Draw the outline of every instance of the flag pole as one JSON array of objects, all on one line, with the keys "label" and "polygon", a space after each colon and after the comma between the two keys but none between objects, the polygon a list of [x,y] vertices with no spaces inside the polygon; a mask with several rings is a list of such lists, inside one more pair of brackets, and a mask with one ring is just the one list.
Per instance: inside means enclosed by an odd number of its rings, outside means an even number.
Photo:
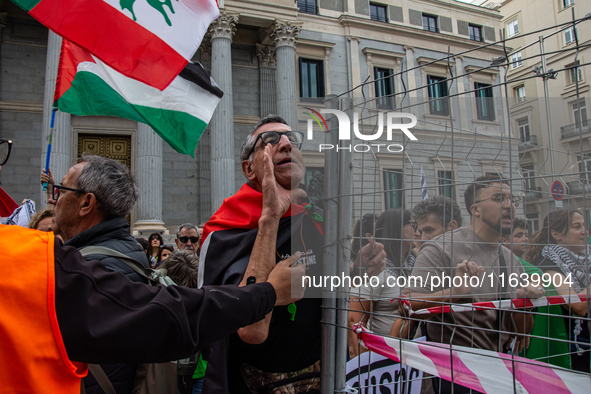
[{"label": "flag pole", "polygon": [[[57,110],[53,109],[55,110],[52,110],[50,126],[49,140],[48,142],[46,158],[45,170],[46,174],[49,174],[49,168],[51,153],[52,142],[54,126],[55,116]],[[47,182],[43,182],[43,191],[46,191],[48,186]]]}]

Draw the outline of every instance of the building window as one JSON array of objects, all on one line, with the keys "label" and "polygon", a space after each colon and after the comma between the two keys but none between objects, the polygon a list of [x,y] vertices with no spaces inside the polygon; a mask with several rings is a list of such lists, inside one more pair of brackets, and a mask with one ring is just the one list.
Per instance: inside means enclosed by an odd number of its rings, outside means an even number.
[{"label": "building window", "polygon": [[383,109],[391,109],[395,108],[395,100],[393,96],[394,92],[394,83],[393,70],[384,68],[374,67],[375,89],[377,107]]},{"label": "building window", "polygon": [[425,30],[433,32],[438,32],[437,21],[437,16],[425,14],[422,14],[423,28]]},{"label": "building window", "polygon": [[524,166],[522,169],[523,182],[524,188],[525,193],[536,191],[535,180],[535,174],[534,167],[532,166]]},{"label": "building window", "polygon": [[579,156],[579,166],[578,164],[579,170],[579,177],[580,181],[584,184],[591,184],[591,157],[590,157],[586,155],[584,156]]},{"label": "building window", "polygon": [[323,177],[324,175],[324,168],[322,167],[306,167],[306,169],[304,181],[305,185],[308,186],[310,185],[310,181],[315,177],[317,178],[321,176]]},{"label": "building window", "polygon": [[526,86],[523,85],[513,88],[515,100],[518,103],[522,102],[526,100],[525,87]]},{"label": "building window", "polygon": [[507,29],[508,37],[511,37],[519,33],[519,31],[518,20],[516,19],[507,24]]},{"label": "building window", "polygon": [[512,55],[511,56],[511,68],[514,69],[519,67],[522,66],[522,55],[520,50],[519,52],[515,53]]},{"label": "building window", "polygon": [[518,120],[518,130],[521,142],[526,142],[530,141],[529,118],[525,118],[523,119]]},{"label": "building window", "polygon": [[584,98],[577,102],[572,103],[572,107],[574,122],[577,128],[582,126],[585,127],[588,125],[587,119],[586,103]]},{"label": "building window", "polygon": [[399,169],[384,169],[383,173],[384,181],[384,188],[385,208],[386,210],[394,208],[404,208],[404,201],[403,178],[403,171]]},{"label": "building window", "polygon": [[[441,77],[428,75],[427,80],[429,92],[430,104],[430,113],[433,115],[440,115],[445,116],[449,115],[449,106],[447,97],[448,95],[447,82],[445,77]],[[438,98],[444,98],[439,100],[432,100]]]},{"label": "building window", "polygon": [[316,60],[300,58],[300,96],[303,98],[320,98],[324,97],[324,79],[323,60]]},{"label": "building window", "polygon": [[299,12],[310,14],[317,14],[318,12],[316,2],[316,0],[297,0],[297,6],[299,10]]},{"label": "building window", "polygon": [[574,4],[574,0],[562,0],[563,4],[563,7],[566,8],[573,5]]},{"label": "building window", "polygon": [[370,3],[370,19],[376,21],[383,22],[387,22],[387,6],[373,3]]},{"label": "building window", "polygon": [[526,214],[526,221],[530,231],[533,233],[537,232],[539,229],[539,223],[538,214],[536,213],[530,213]]},{"label": "building window", "polygon": [[564,31],[564,45],[568,45],[574,42],[575,40],[575,30],[572,26],[565,30]]},{"label": "building window", "polygon": [[482,36],[482,27],[470,24],[469,25],[469,35],[471,40],[479,41],[483,41]]},{"label": "building window", "polygon": [[455,200],[455,189],[453,185],[454,181],[454,175],[453,171],[438,171],[439,194]]},{"label": "building window", "polygon": [[583,80],[582,75],[582,69],[579,65],[579,61],[577,61],[577,62],[566,67],[573,67],[568,70],[568,82],[566,83],[574,83],[578,80],[579,82]]},{"label": "building window", "polygon": [[483,120],[493,121],[495,120],[493,92],[492,86],[488,84],[478,83],[474,83],[476,100],[477,114],[478,119]]}]

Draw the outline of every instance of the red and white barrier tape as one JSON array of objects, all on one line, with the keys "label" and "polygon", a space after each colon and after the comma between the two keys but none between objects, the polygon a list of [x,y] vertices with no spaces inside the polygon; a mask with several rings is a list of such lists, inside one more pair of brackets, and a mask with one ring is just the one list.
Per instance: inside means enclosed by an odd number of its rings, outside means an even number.
[{"label": "red and white barrier tape", "polygon": [[[542,297],[535,299],[524,298],[500,300],[496,301],[482,302],[453,305],[447,305],[423,309],[416,311],[409,309],[410,315],[437,314],[456,312],[462,312],[483,310],[490,309],[518,309],[540,307],[552,305],[562,305],[583,302],[587,302],[587,296],[574,294],[567,296],[552,296]],[[408,303],[408,299],[404,300]]]},{"label": "red and white barrier tape", "polygon": [[[378,336],[357,324],[353,328],[365,348],[389,358],[451,382],[453,370],[453,382],[484,393],[544,393],[561,394],[591,392],[591,376],[573,372],[544,363],[492,351],[430,342],[416,342]],[[514,378],[516,391],[514,391]]]}]

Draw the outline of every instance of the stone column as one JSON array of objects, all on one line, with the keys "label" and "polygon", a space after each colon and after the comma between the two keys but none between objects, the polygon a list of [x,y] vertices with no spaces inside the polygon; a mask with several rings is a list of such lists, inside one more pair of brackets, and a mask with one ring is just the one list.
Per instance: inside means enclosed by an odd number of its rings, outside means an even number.
[{"label": "stone column", "polygon": [[163,151],[162,140],[148,125],[142,123],[138,123],[137,132],[137,164],[136,179],[138,186],[137,215],[137,220],[134,225],[133,234],[153,232],[163,232],[168,233],[162,220],[162,155]]},{"label": "stone column", "polygon": [[[354,98],[359,98],[363,97],[362,87],[360,88],[362,82],[361,79],[361,73],[359,51],[359,45],[360,39],[357,37],[349,36],[348,39],[350,47],[350,54],[351,76],[352,89],[354,89],[352,93]],[[370,71],[370,76],[372,75]],[[368,61],[369,64],[369,58]]]},{"label": "stone column", "polygon": [[465,131],[471,130],[468,120],[468,105],[473,98],[473,93],[469,93],[463,94],[466,90],[471,90],[470,87],[467,89],[465,87],[463,73],[464,75],[463,60],[463,56],[456,56],[455,59],[456,62],[455,67],[455,75],[460,77],[455,80],[457,84],[459,102],[460,116],[460,128]]},{"label": "stone column", "polygon": [[[46,62],[45,83],[42,124],[41,161],[41,166],[39,173],[45,166],[46,162],[47,146],[50,132],[51,116],[60,52],[62,38],[49,30]],[[50,168],[57,184],[59,184],[69,168],[74,163],[71,157],[72,141],[72,133],[70,124],[71,114],[57,111],[55,116],[50,163]],[[46,201],[46,192],[40,189],[40,193],[41,197],[39,201]]]},{"label": "stone column", "polygon": [[277,114],[285,119],[290,127],[296,131],[298,128],[297,101],[296,76],[295,47],[297,43],[297,38],[302,28],[291,24],[291,22],[282,22],[276,21],[271,37],[276,47],[276,56],[277,66],[276,70]]},{"label": "stone column", "polygon": [[212,76],[224,94],[214,113],[210,123],[211,137],[211,200],[212,212],[217,211],[224,199],[234,194],[235,190],[235,165],[234,154],[233,111],[232,73],[231,54],[231,47],[232,37],[235,33],[238,17],[222,12],[220,16],[210,25],[209,32],[211,36],[212,52],[212,59],[211,64]]},{"label": "stone column", "polygon": [[[413,70],[406,73],[407,77],[408,87],[409,93],[409,97],[413,98],[417,98],[417,91],[415,90],[417,87],[415,75],[416,75],[416,70]],[[406,54],[406,69],[409,70],[415,67],[414,52],[414,47],[404,46]],[[413,105],[416,104],[411,102]]]},{"label": "stone column", "polygon": [[274,47],[260,44],[256,44],[256,52],[259,59],[260,92],[260,116],[264,117],[270,114],[277,114],[276,97],[276,85],[275,81],[276,67],[276,60]]}]

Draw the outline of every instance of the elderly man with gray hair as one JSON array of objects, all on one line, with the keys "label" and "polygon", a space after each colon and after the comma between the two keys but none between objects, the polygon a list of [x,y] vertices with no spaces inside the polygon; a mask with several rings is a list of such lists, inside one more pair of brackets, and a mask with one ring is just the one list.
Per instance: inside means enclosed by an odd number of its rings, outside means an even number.
[{"label": "elderly man with gray hair", "polygon": [[176,232],[176,237],[175,242],[177,246],[178,250],[185,250],[189,251],[194,254],[198,254],[200,242],[199,244],[199,232],[198,227],[190,223],[185,223],[180,225]]},{"label": "elderly man with gray hair", "polygon": [[[90,246],[107,247],[138,261],[147,268],[149,264],[147,257],[139,243],[130,235],[130,229],[126,217],[134,206],[138,196],[137,187],[133,177],[127,167],[118,161],[98,156],[83,156],[78,163],[69,169],[59,185],[53,185],[51,203],[55,204],[55,214],[53,221],[65,244],[80,249]],[[136,370],[136,364],[109,364],[102,367],[118,393],[130,393]],[[101,254],[89,254],[84,258],[98,260],[110,270],[121,272],[133,281],[144,282],[143,278],[121,260]],[[90,372],[84,381],[87,394],[103,392]]]}]

